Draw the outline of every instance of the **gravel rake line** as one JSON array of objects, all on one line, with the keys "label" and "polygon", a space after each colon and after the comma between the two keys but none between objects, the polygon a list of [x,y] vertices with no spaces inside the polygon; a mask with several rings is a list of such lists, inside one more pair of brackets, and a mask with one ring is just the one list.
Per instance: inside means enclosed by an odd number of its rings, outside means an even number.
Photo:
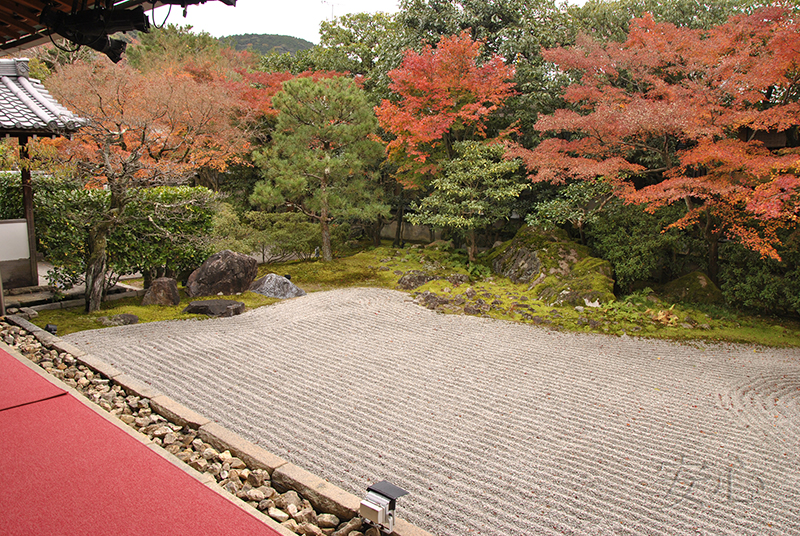
[{"label": "gravel rake line", "polygon": [[800,415],[800,350],[765,349],[742,345],[683,344],[623,337],[564,333],[491,319],[438,314],[412,303],[406,294],[380,289],[350,289],[312,294],[224,319],[154,323],[76,333],[66,339],[263,447],[358,496],[369,484],[385,478],[412,492],[398,502],[402,518],[437,535],[491,534],[770,535],[800,535],[800,457],[798,426]]}]

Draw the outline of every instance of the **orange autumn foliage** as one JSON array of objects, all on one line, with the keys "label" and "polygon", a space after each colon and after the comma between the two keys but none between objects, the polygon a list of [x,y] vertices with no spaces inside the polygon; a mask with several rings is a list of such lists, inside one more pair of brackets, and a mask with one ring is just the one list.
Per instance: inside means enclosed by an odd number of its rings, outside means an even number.
[{"label": "orange autumn foliage", "polygon": [[769,7],[748,16],[736,16],[723,25],[705,31],[679,28],[667,23],[655,23],[650,15],[633,21],[626,43],[600,43],[582,35],[574,47],[544,51],[544,56],[564,70],[577,70],[582,79],[567,88],[565,98],[573,107],[540,118],[536,129],[556,134],[533,150],[511,146],[509,156],[522,157],[534,181],[594,180],[601,177],[614,184],[617,194],[628,202],[647,203],[650,210],[678,201],[687,203],[687,214],[673,226],[702,225],[714,239],[726,235],[765,255],[778,259],[776,230],[797,220],[800,155],[798,147],[771,151],[752,132],[781,133],[800,125],[800,23],[786,8]]},{"label": "orange autumn foliage", "polygon": [[[446,152],[445,158],[452,158],[451,152],[452,142],[486,137],[486,124],[491,114],[497,111],[504,102],[515,93],[513,86],[514,69],[496,55],[483,64],[478,63],[482,42],[471,39],[468,30],[458,35],[443,38],[435,48],[427,44],[420,53],[413,50],[406,51],[402,64],[388,73],[392,81],[389,86],[398,100],[384,100],[375,110],[381,127],[395,137],[387,145],[387,155],[401,164],[400,171],[418,180],[420,176],[429,176],[438,170],[437,153]],[[405,186],[415,186],[414,179],[408,179]]]},{"label": "orange autumn foliage", "polygon": [[75,64],[65,66],[47,80],[47,86],[57,100],[87,122],[70,140],[60,140],[59,159],[73,163],[89,186],[133,187],[183,182],[198,169],[205,167],[223,171],[248,148],[244,132],[233,126],[231,119],[237,103],[221,79],[209,79],[181,69],[142,73],[124,64],[112,65],[105,62]]}]

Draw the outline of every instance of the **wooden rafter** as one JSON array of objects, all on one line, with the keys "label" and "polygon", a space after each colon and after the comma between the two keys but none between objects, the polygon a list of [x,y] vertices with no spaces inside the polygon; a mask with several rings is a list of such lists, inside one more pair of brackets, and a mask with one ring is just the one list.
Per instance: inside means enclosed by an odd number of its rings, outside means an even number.
[{"label": "wooden rafter", "polygon": [[[40,43],[51,32],[40,23],[41,13],[47,3],[56,9],[68,13],[72,10],[73,0],[0,0],[0,53],[4,50],[26,48]],[[119,9],[128,9],[140,5],[153,5],[150,0],[114,0],[115,7]],[[105,5],[106,0],[87,0],[87,5],[90,9],[96,5]],[[155,0],[155,6],[162,5],[159,1]]]}]

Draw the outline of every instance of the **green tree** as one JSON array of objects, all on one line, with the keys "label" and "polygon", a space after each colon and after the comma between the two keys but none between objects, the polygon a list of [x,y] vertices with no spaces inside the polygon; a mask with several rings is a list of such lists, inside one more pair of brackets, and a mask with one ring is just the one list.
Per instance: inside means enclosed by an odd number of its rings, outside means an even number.
[{"label": "green tree", "polygon": [[321,245],[319,224],[311,222],[305,214],[294,212],[279,212],[249,211],[239,216],[228,203],[222,203],[214,215],[214,242],[216,250],[227,249],[247,254],[255,252],[260,253],[262,263],[281,262],[293,258],[310,259]]},{"label": "green tree", "polygon": [[800,314],[800,245],[798,229],[796,225],[792,228],[783,230],[781,234],[782,244],[777,248],[782,261],[767,259],[735,242],[727,242],[721,246],[720,288],[727,303],[731,306],[745,308],[768,314]]},{"label": "green tree", "polygon": [[668,22],[680,27],[695,29],[707,29],[725,23],[732,15],[751,12],[757,7],[769,5],[770,1],[756,0],[617,0],[612,1],[598,0],[589,0],[582,6],[572,6],[567,10],[576,28],[596,39],[624,42],[627,38],[632,19],[640,18],[646,13],[650,13],[657,22]]},{"label": "green tree", "polygon": [[388,72],[400,64],[403,50],[400,46],[405,41],[401,35],[401,29],[394,15],[383,13],[357,13],[335,18],[331,21],[322,21],[320,28],[320,45],[322,49],[333,51],[347,58],[348,63],[337,66],[335,70],[346,70],[352,74],[364,77],[363,87],[375,104],[382,98],[388,96],[388,87],[389,83]]},{"label": "green tree", "polygon": [[222,41],[228,46],[238,50],[251,50],[259,54],[267,54],[276,51],[293,54],[300,51],[312,48],[315,44],[304,39],[284,35],[268,34],[239,34],[225,37]]},{"label": "green tree", "polygon": [[389,80],[387,73],[398,65],[402,59],[402,52],[411,46],[408,40],[400,37],[401,30],[394,15],[383,13],[357,13],[346,15],[322,22],[320,28],[320,44],[306,50],[301,50],[294,54],[284,53],[266,54],[260,61],[260,70],[271,72],[287,71],[297,75],[307,71],[333,71],[361,77],[363,87],[374,103],[387,96]]},{"label": "green tree", "polygon": [[595,222],[598,216],[608,202],[614,198],[611,186],[601,181],[593,182],[573,182],[564,187],[554,199],[539,203],[534,207],[534,211],[527,216],[526,221],[528,225],[546,227],[551,224],[560,225],[570,224],[578,233],[582,244],[586,245],[585,227]]},{"label": "green tree", "polygon": [[147,33],[138,32],[136,40],[126,50],[126,56],[129,64],[140,71],[146,71],[162,68],[166,62],[172,62],[180,64],[188,61],[199,64],[210,62],[216,62],[222,55],[222,45],[218,40],[206,32],[194,33],[191,26],[178,26],[169,24],[163,28],[155,28]]},{"label": "green tree", "polygon": [[611,262],[614,269],[616,284],[623,293],[631,293],[636,282],[647,282],[664,283],[693,270],[706,268],[702,242],[684,230],[676,229],[663,230],[681,214],[681,208],[673,206],[664,207],[652,213],[647,212],[644,205],[626,204],[614,197],[601,211],[594,214],[584,231],[587,243],[598,256]]},{"label": "green tree", "polygon": [[414,224],[422,224],[451,229],[465,237],[468,245],[468,255],[471,262],[475,260],[477,255],[476,232],[486,228],[500,219],[506,218],[510,215],[512,203],[529,185],[523,176],[517,173],[520,167],[519,161],[503,159],[504,149],[501,144],[489,145],[475,141],[467,141],[454,144],[455,158],[445,163],[441,172],[431,181],[432,193],[415,206],[415,213],[407,217]]},{"label": "green tree", "polygon": [[293,212],[284,212],[272,213],[260,211],[248,211],[242,217],[248,227],[256,230],[251,239],[255,248],[262,256],[262,263],[280,262],[294,258],[309,259],[318,251],[321,245],[320,226],[310,220],[305,214]]},{"label": "green tree", "polygon": [[332,261],[331,223],[338,218],[357,217],[368,220],[388,212],[388,207],[380,199],[372,178],[382,155],[382,145],[371,138],[377,127],[377,121],[364,93],[350,78],[338,77],[314,81],[309,78],[300,78],[284,82],[283,90],[273,97],[272,103],[278,114],[272,145],[254,155],[256,163],[264,170],[265,180],[257,184],[251,199],[252,204],[269,209],[280,206],[302,213],[318,222],[322,236],[322,255],[324,261]]}]

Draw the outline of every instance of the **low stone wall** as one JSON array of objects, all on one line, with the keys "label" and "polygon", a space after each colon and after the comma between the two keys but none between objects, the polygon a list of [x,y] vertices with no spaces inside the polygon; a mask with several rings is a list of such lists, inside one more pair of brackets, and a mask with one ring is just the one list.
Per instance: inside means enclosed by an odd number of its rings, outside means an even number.
[{"label": "low stone wall", "polygon": [[[64,371],[74,368],[81,379],[72,382],[76,388],[100,385],[102,393],[94,393],[84,389],[83,394],[111,413],[116,413],[111,402],[122,404],[121,400],[138,411],[128,413],[123,421],[149,436],[153,441],[202,474],[201,480],[207,480],[210,475],[225,489],[243,501],[243,505],[255,515],[268,515],[271,520],[281,522],[279,529],[287,535],[296,534],[335,536],[379,536],[377,529],[364,526],[357,514],[360,503],[359,498],[246,440],[130,376],[18,316],[5,316],[7,322],[29,333],[38,343],[24,342],[19,350],[32,356],[40,345],[46,349],[34,361],[60,379],[64,380]],[[390,536],[431,536],[433,535],[399,518]],[[243,469],[234,479],[227,478],[232,468],[231,460],[239,460]],[[221,466],[220,472],[203,471],[215,463]],[[245,486],[228,485],[243,475]],[[258,481],[259,486],[247,485],[251,481]],[[60,368],[50,359],[59,360]],[[161,417],[148,418],[152,413]],[[225,478],[220,478],[223,469]]]}]

